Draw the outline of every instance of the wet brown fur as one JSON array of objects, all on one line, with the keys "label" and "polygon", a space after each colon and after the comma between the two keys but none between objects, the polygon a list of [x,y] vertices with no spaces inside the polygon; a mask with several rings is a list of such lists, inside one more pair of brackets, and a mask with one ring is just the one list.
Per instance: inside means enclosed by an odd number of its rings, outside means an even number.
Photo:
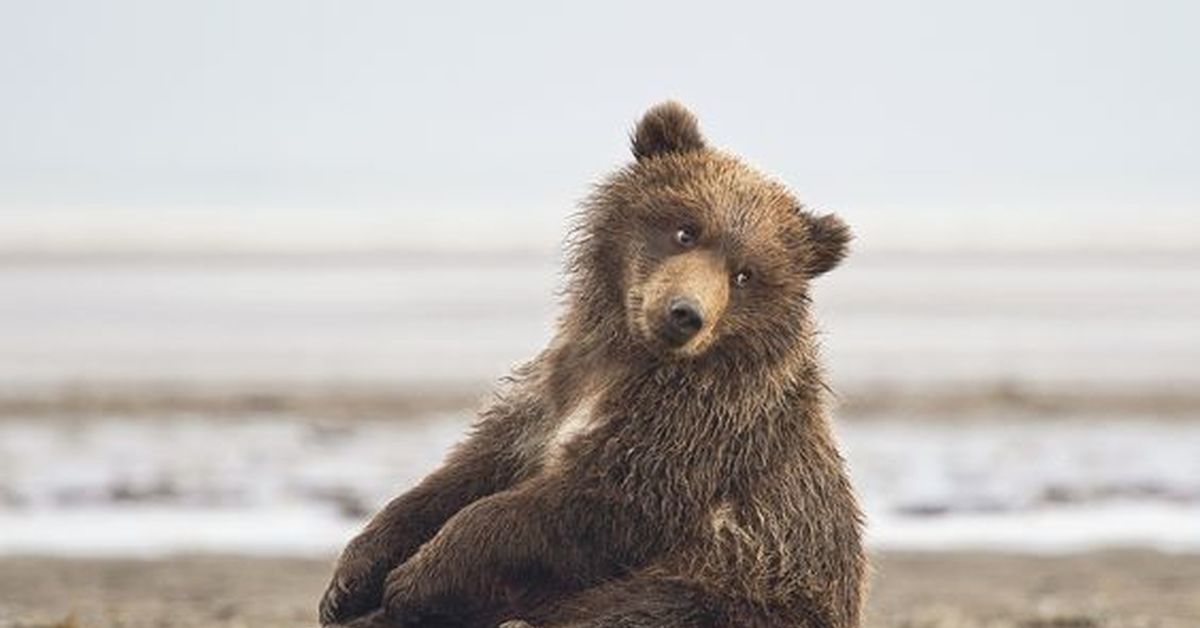
[{"label": "wet brown fur", "polygon": [[[801,207],[784,187],[730,155],[707,147],[691,114],[676,103],[651,108],[633,134],[634,162],[603,181],[585,204],[573,234],[565,313],[550,347],[515,372],[474,430],[440,469],[386,507],[345,550],[321,607],[322,624],[488,626],[518,618],[537,626],[790,626],[844,628],[859,626],[865,568],[860,514],[831,432],[808,295],[810,279],[835,267],[845,253],[849,232],[836,216],[817,217]],[[664,303],[679,293],[695,298],[706,319],[702,331],[682,347],[661,341]],[[697,233],[695,246],[680,247],[673,236],[682,225]],[[739,287],[730,278],[749,268],[751,280]]]}]

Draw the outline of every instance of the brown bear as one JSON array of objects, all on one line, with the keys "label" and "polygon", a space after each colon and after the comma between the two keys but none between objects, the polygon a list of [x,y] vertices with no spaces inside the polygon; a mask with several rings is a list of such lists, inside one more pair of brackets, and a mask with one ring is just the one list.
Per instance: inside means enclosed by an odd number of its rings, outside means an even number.
[{"label": "brown bear", "polygon": [[425,481],[388,504],[346,548],[319,609],[322,624],[364,626],[464,626],[679,627],[758,626],[853,627],[859,624],[866,566],[861,540],[862,518],[831,430],[810,302],[810,281],[840,263],[851,235],[840,218],[810,213],[778,182],[706,143],[691,112],[669,101],[646,112],[632,136],[633,162],[604,180],[585,203],[571,241],[565,310],[550,346],[512,375],[467,439]]}]

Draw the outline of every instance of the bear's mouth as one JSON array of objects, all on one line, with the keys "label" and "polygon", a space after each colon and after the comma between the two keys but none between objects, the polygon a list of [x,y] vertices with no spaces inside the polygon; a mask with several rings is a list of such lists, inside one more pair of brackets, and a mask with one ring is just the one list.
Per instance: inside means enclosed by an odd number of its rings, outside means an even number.
[{"label": "bear's mouth", "polygon": [[660,341],[671,349],[677,351],[685,347],[695,336],[692,334],[680,331],[670,326],[664,326],[661,331],[656,334]]}]

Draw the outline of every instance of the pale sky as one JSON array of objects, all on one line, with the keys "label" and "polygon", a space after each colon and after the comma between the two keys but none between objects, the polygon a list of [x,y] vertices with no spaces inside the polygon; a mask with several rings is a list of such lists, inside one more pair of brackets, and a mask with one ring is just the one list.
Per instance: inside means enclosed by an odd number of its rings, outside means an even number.
[{"label": "pale sky", "polygon": [[814,207],[839,210],[871,241],[898,247],[972,247],[994,236],[1033,246],[1112,245],[1135,235],[1167,248],[1196,248],[1200,236],[1200,2],[924,2],[830,3],[458,2],[210,1],[49,1],[0,3],[0,247],[154,241],[183,247],[188,238],[359,246],[497,239],[541,245],[558,239],[564,218],[598,175],[628,159],[626,133],[644,107],[670,96],[693,107],[710,139],[779,175]]}]

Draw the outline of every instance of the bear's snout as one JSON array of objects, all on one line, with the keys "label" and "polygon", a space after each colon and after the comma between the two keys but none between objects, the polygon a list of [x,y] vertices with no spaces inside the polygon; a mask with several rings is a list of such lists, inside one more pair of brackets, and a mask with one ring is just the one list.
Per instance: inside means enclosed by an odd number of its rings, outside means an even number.
[{"label": "bear's snout", "polygon": [[694,299],[687,297],[676,297],[671,300],[666,312],[667,324],[663,327],[666,338],[669,343],[676,347],[684,345],[702,329],[704,320],[699,303]]},{"label": "bear's snout", "polygon": [[695,251],[670,257],[660,263],[631,293],[639,297],[634,304],[636,311],[634,330],[642,335],[649,344],[677,356],[695,356],[706,350],[714,340],[716,323],[721,319],[729,298],[725,259],[711,252]]}]

